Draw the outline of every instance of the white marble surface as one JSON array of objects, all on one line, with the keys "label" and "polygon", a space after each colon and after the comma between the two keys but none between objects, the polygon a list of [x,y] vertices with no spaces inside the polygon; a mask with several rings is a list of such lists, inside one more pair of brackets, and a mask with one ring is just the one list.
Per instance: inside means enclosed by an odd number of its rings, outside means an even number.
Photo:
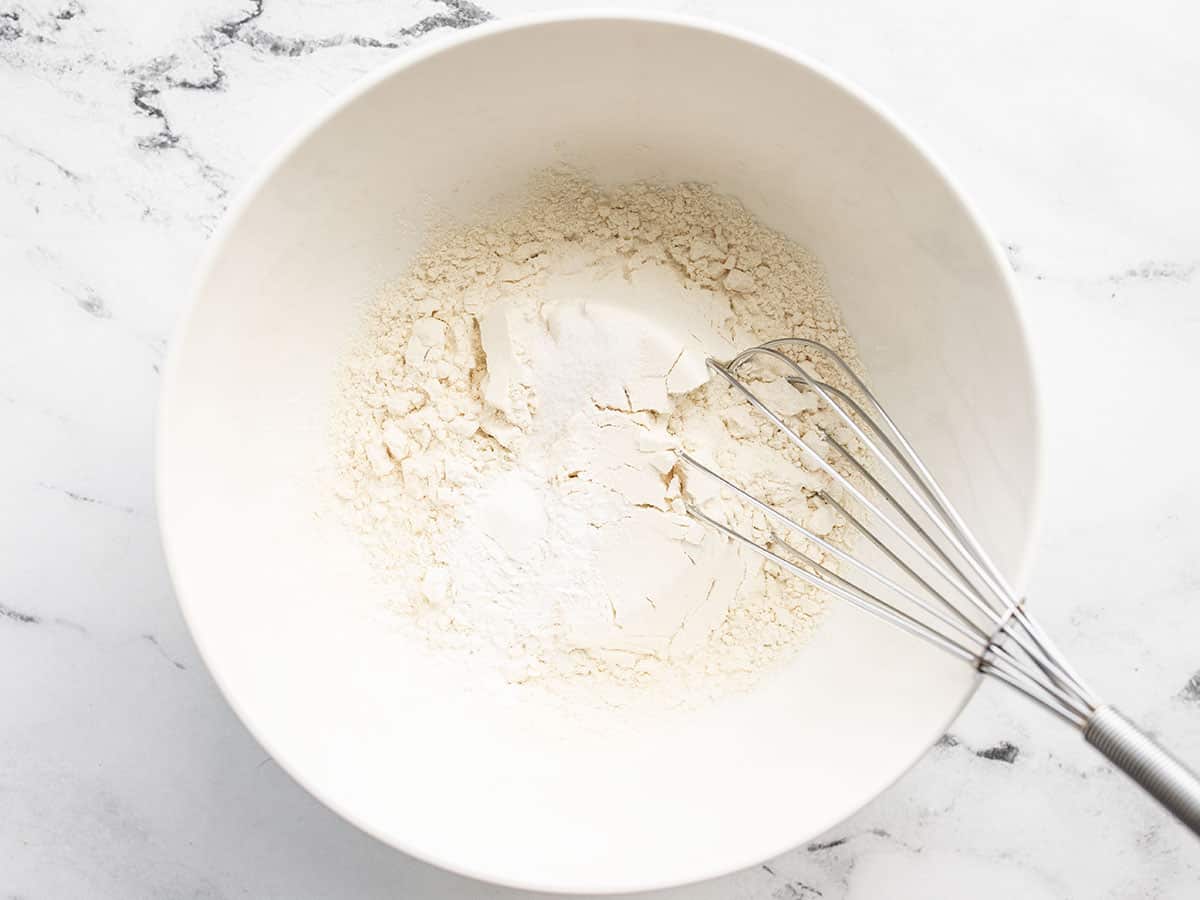
[{"label": "white marble surface", "polygon": [[[173,600],[158,546],[152,499],[152,433],[159,367],[197,256],[230,198],[271,147],[333,94],[431,32],[558,5],[530,0],[489,0],[488,12],[460,0],[189,0],[148,4],[126,0],[0,0],[0,529],[0,896],[17,898],[519,897],[439,871],[392,851],[344,824],[283,775],[236,721],[198,660]],[[1106,694],[1193,760],[1200,760],[1200,489],[1194,404],[1200,342],[1200,6],[1167,0],[1088,5],[1020,0],[984,6],[953,1],[733,2],[656,3],[765,32],[828,64],[882,100],[941,156],[1009,251],[1032,330],[1046,401],[1049,461],[1048,500],[1031,594],[1044,621]],[[1055,723],[996,688],[985,688],[940,746],[889,792],[818,842],[742,874],[662,895],[682,900],[852,898],[1186,898],[1200,894],[1200,846]]]}]

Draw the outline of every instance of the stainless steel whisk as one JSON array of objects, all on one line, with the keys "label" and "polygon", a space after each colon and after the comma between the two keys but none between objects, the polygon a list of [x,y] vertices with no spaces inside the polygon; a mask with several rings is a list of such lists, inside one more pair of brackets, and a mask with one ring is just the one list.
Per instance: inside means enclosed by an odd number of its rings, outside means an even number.
[{"label": "stainless steel whisk", "polygon": [[[726,363],[709,358],[707,366],[770,421],[842,490],[843,503],[824,491],[821,496],[873,549],[877,562],[838,547],[684,451],[678,453],[688,473],[715,480],[772,524],[772,537],[764,544],[690,505],[688,513],[798,577],[958,657],[1027,696],[1083,733],[1083,737],[1196,833],[1200,835],[1200,779],[1111,706],[1101,704],[1024,607],[903,434],[865,384],[833,350],[811,339],[783,338],[750,348]],[[750,363],[766,360],[776,367],[797,390],[812,391],[861,445],[866,464],[827,431],[819,439],[830,448],[824,453],[808,433],[803,437],[757,395],[741,373]],[[821,358],[849,390],[834,385],[806,369],[783,350],[799,351],[811,365]],[[840,575],[797,546],[798,537],[839,561]],[[825,456],[841,462],[843,472]]]}]

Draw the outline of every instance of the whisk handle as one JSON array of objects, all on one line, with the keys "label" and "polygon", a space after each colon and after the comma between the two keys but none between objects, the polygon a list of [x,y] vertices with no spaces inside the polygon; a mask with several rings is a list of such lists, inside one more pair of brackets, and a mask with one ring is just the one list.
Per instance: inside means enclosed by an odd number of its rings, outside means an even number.
[{"label": "whisk handle", "polygon": [[1095,712],[1083,730],[1085,739],[1134,780],[1196,834],[1200,836],[1200,778],[1111,706],[1103,706]]}]

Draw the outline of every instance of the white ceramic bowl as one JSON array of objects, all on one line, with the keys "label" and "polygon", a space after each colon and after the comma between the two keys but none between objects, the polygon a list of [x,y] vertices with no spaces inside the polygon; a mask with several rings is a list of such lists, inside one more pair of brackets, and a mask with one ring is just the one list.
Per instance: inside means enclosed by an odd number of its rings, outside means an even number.
[{"label": "white ceramic bowl", "polygon": [[761,217],[819,254],[876,387],[1008,572],[1021,582],[1039,492],[1039,429],[1028,355],[1004,262],[943,173],[890,118],[822,68],[759,39],[682,19],[591,15],[496,23],[418,50],[356,88],[278,156],[248,191],[215,241],[165,375],[159,441],[159,510],[165,547],[182,608],[208,666],[242,720],[287,772],[342,816],[390,844],[438,865],[495,882],[565,892],[627,891],[688,882],[751,865],[822,833],[869,801],[910,767],[942,732],[975,689],[972,671],[852,610],[838,610],[791,667],[753,692],[653,728],[589,738],[536,705],[485,703],[380,616],[355,548],[331,518],[318,471],[328,462],[327,425],[332,382],[365,298],[412,256],[431,210],[465,214],[543,167],[566,160],[608,179],[701,180],[739,197]]}]

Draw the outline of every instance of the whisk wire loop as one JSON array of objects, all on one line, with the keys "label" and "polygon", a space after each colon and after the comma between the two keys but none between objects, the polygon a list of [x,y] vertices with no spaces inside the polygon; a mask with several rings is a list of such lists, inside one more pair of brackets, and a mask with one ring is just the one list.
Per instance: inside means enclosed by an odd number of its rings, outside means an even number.
[{"label": "whisk wire loop", "polygon": [[[1060,717],[1081,728],[1096,705],[1080,680],[1055,654],[1041,630],[1028,617],[1003,578],[910,443],[875,396],[842,358],[824,344],[800,338],[783,338],[744,350],[726,364],[710,358],[707,366],[771,422],[873,522],[885,528],[890,542],[826,490],[820,496],[860,535],[913,584],[913,588],[818,535],[684,451],[678,454],[689,470],[711,478],[784,531],[794,533],[911,607],[913,614],[799,550],[780,533],[772,533],[773,550],[693,506],[689,513],[794,575],[949,652],[1024,693]],[[863,461],[824,428],[819,437],[850,472],[846,475],[758,395],[741,375],[742,368],[759,359],[782,365],[793,388],[811,391],[860,444],[869,463]],[[848,391],[816,376],[783,351],[790,346],[825,359],[849,387]],[[931,573],[927,578],[890,545],[896,542]],[[900,487],[899,495],[882,483],[881,474]]]},{"label": "whisk wire loop", "polygon": [[[1081,678],[1059,652],[1043,629],[1026,615],[1007,581],[949,500],[945,492],[902,432],[873,393],[847,363],[830,348],[814,340],[791,337],[764,342],[762,348],[775,349],[785,346],[801,347],[821,354],[870,404],[890,435],[848,394],[828,384],[819,385],[832,396],[845,401],[883,442],[945,518],[945,522],[970,552],[973,559],[987,571],[999,589],[1005,611],[996,634],[1003,632],[1014,617],[1044,653],[1049,677],[1084,696],[1089,696],[1090,692]],[[804,381],[807,373],[801,372],[797,377]],[[845,420],[845,411],[839,409],[838,414]],[[844,457],[857,463],[849,453]]]}]

